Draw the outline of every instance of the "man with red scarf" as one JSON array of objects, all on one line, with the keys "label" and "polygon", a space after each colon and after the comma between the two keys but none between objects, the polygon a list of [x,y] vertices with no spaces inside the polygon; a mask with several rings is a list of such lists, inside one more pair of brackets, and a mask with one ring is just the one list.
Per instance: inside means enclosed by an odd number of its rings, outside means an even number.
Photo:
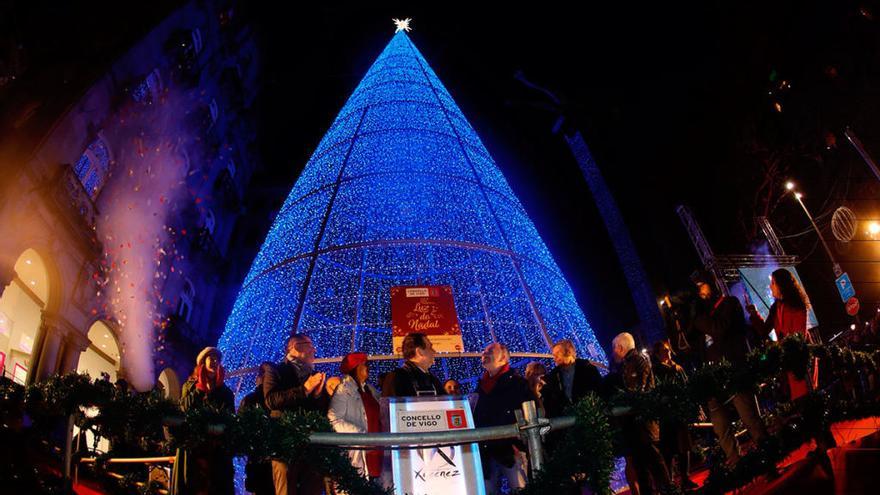
[{"label": "man with red scarf", "polygon": [[[485,371],[480,380],[477,389],[478,397],[474,412],[475,427],[485,427],[511,424],[516,422],[515,411],[521,408],[523,402],[536,400],[526,380],[509,367],[510,354],[507,347],[500,343],[492,343],[485,348],[481,356],[482,366]],[[501,476],[507,477],[510,490],[523,489],[527,481],[528,463],[525,452],[525,447],[519,440],[499,440],[486,442],[480,444],[487,495],[494,495],[497,491]]]}]

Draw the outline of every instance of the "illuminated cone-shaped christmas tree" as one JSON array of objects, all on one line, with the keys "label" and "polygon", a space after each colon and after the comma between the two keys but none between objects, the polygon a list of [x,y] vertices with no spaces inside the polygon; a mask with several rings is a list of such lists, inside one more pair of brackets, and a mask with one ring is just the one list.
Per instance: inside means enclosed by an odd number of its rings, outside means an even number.
[{"label": "illuminated cone-shaped christmas tree", "polygon": [[[375,354],[392,354],[390,287],[405,285],[452,285],[466,352],[478,351],[494,340],[508,344],[512,352],[549,352],[550,343],[563,338],[573,339],[581,356],[605,362],[605,356],[571,290],[529,217],[471,126],[404,31],[397,33],[363,78],[316,149],[285,202],[245,280],[219,344],[225,355],[225,364],[232,373],[281,359],[285,340],[293,328],[308,333],[316,343],[319,357],[338,357],[355,350]],[[478,373],[476,360],[445,360],[436,374],[466,379]]]}]

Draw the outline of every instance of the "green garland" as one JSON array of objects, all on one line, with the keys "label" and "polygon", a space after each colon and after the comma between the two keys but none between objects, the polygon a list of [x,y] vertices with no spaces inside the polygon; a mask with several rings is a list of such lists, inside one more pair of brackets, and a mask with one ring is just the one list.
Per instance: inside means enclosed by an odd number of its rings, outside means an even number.
[{"label": "green garland", "polygon": [[221,449],[230,456],[247,456],[252,460],[280,459],[290,464],[307,462],[318,471],[331,478],[340,490],[350,494],[385,495],[390,493],[375,482],[366,479],[354,468],[343,450],[310,445],[309,437],[312,432],[328,432],[333,431],[328,419],[319,413],[308,411],[285,412],[280,418],[269,418],[261,409],[251,408],[238,415],[206,407],[193,407],[185,412],[183,424],[171,428],[173,438],[171,447],[185,449],[201,449],[208,443],[211,447]]},{"label": "green garland", "polygon": [[880,415],[880,400],[861,401],[839,400],[834,402],[819,392],[804,397],[798,404],[783,404],[779,413],[790,418],[776,434],[742,457],[733,469],[722,462],[713,465],[702,490],[707,495],[718,495],[738,489],[750,483],[756,478],[767,473],[770,468],[787,457],[792,452],[824,431],[832,424],[839,421],[860,419]]},{"label": "green garland", "polygon": [[[333,431],[327,418],[314,412],[288,412],[278,419],[271,419],[259,409],[250,409],[239,415],[213,409],[208,406],[191,408],[184,413],[182,424],[170,428],[173,442],[165,444],[163,423],[165,418],[182,415],[178,405],[164,398],[159,390],[133,394],[116,389],[110,382],[92,379],[87,375],[72,373],[51,377],[26,389],[11,383],[3,383],[0,396],[5,415],[11,411],[26,412],[46,434],[65,417],[73,414],[77,427],[92,429],[99,435],[110,440],[114,451],[100,456],[99,461],[112,457],[174,452],[176,448],[199,449],[205,446],[221,449],[231,456],[247,456],[254,459],[278,458],[293,463],[306,461],[334,480],[340,490],[350,494],[386,495],[388,491],[361,476],[342,450],[312,446],[307,439],[312,431]],[[130,476],[113,482],[114,490],[130,493],[134,478]],[[90,419],[80,409],[96,406],[100,412]],[[100,473],[107,470],[104,462],[97,462],[95,470]],[[149,487],[140,487],[139,492],[150,491]]]},{"label": "green garland", "polygon": [[[114,444],[114,455],[171,452],[171,448],[197,449],[207,443],[232,455],[259,459],[280,458],[292,463],[306,461],[334,480],[340,490],[350,494],[381,495],[389,492],[359,475],[342,449],[313,446],[307,441],[311,432],[332,430],[326,418],[311,412],[291,412],[272,420],[256,408],[237,415],[198,406],[187,411],[181,425],[172,428],[173,444],[164,442],[163,418],[181,414],[176,403],[164,399],[159,391],[135,395],[123,392],[107,382],[72,373],[52,377],[26,389],[7,380],[0,381],[0,416],[4,430],[21,430],[21,419],[26,411],[37,429],[49,431],[52,425],[72,413],[78,426],[91,429]],[[751,353],[744,364],[734,367],[727,363],[708,365],[694,372],[688,383],[662,383],[646,393],[620,393],[607,403],[591,395],[574,406],[575,427],[555,436],[545,466],[523,490],[524,494],[554,493],[586,484],[596,493],[607,493],[613,467],[615,434],[608,415],[611,408],[624,407],[638,420],[693,421],[699,408],[709,397],[726,397],[740,391],[755,392],[757,384],[778,378],[785,370],[803,378],[813,357],[820,359],[823,375],[851,384],[864,373],[875,374],[880,370],[880,351],[861,352],[835,346],[810,345],[795,336]],[[732,470],[720,462],[713,464],[703,491],[708,494],[722,493],[746,485],[803,443],[824,433],[832,422],[880,414],[880,402],[876,399],[833,399],[818,391],[794,403],[780,404],[773,415],[789,418],[776,436],[744,456]],[[101,413],[91,419],[82,414],[80,407],[98,406]],[[21,469],[10,480],[33,480],[35,474]],[[120,491],[131,487],[130,479],[120,484]]]},{"label": "green garland", "polygon": [[614,466],[614,456],[612,444],[613,434],[607,411],[607,404],[592,394],[577,402],[572,411],[576,419],[574,427],[556,436],[554,444],[545,463],[544,469],[538,472],[532,481],[519,493],[525,495],[542,495],[552,493],[569,493],[586,482],[595,494],[610,494],[610,481]]},{"label": "green garland", "polygon": [[[692,422],[696,417],[696,410],[711,397],[728,397],[738,392],[756,393],[758,384],[779,379],[785,371],[803,379],[807,374],[812,358],[819,358],[822,376],[830,376],[830,380],[855,380],[860,373],[876,374],[880,366],[880,351],[862,352],[836,346],[809,345],[799,336],[795,335],[751,353],[744,363],[735,367],[726,362],[706,365],[694,372],[688,383],[676,382],[660,384],[651,391],[643,393],[619,393],[609,401],[613,407],[624,407],[639,420],[651,420]],[[742,487],[768,472],[770,468],[804,443],[824,435],[833,422],[856,419],[880,414],[877,399],[831,400],[824,391],[814,391],[796,402],[779,404],[772,415],[787,419],[777,435],[740,459],[735,468],[731,469],[722,462],[712,463],[708,480],[704,487],[704,493],[722,493]]]}]

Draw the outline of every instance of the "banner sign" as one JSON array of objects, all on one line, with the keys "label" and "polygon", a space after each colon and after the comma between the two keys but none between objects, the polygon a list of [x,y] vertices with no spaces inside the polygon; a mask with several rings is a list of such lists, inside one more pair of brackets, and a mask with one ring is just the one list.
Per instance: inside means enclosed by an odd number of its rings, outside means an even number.
[{"label": "banner sign", "polygon": [[[441,447],[393,450],[391,454],[392,470],[395,495],[440,495],[457,494],[486,495],[478,444],[471,444]],[[465,397],[439,396],[440,397],[388,398],[388,413],[390,432],[416,433],[470,429],[474,428],[470,404]]]},{"label": "banner sign", "polygon": [[399,286],[390,288],[391,296],[392,335],[394,353],[400,353],[404,337],[411,332],[420,332],[426,334],[437,352],[463,352],[464,348],[461,331],[456,313],[451,286]]},{"label": "banner sign", "polygon": [[468,423],[466,415],[463,409],[454,409],[450,410],[435,410],[421,411],[416,413],[404,410],[398,410],[396,421],[398,432],[407,433],[442,431],[468,428]]}]

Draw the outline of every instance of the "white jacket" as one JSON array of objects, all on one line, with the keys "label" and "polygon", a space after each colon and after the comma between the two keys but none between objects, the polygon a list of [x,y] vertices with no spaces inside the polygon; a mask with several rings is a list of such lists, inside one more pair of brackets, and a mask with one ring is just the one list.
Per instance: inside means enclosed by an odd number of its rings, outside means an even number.
[{"label": "white jacket", "polygon": [[[367,433],[368,425],[364,405],[355,379],[350,376],[346,376],[336,390],[331,400],[328,414],[328,418],[336,432],[343,433]],[[348,453],[353,466],[363,475],[367,477],[366,458],[366,450],[350,450]],[[375,388],[365,383],[365,389],[371,393],[378,401],[379,395]]]}]

